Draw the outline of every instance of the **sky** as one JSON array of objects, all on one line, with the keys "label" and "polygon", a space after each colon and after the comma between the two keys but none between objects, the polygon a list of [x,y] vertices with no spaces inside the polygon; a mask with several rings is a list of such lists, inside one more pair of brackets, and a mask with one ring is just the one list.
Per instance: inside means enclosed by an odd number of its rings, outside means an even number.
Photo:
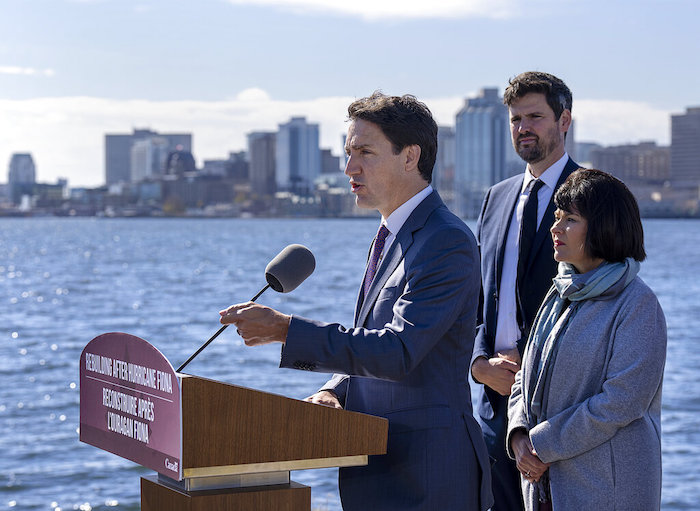
[{"label": "sky", "polygon": [[192,132],[193,152],[199,166],[205,159],[225,159],[231,151],[245,150],[247,132],[275,129],[295,115],[320,124],[321,146],[340,154],[348,103],[379,89],[388,94],[414,94],[428,105],[440,125],[452,125],[465,100],[486,87],[506,88],[509,78],[528,70],[547,71],[563,79],[572,90],[576,140],[611,145],[649,141],[670,144],[670,116],[700,105],[700,2],[693,0],[270,0],[0,0],[0,182],[6,182],[10,154],[29,151],[35,160],[38,181],[52,183],[66,177],[72,187],[104,184],[104,135],[148,128],[165,133]]}]

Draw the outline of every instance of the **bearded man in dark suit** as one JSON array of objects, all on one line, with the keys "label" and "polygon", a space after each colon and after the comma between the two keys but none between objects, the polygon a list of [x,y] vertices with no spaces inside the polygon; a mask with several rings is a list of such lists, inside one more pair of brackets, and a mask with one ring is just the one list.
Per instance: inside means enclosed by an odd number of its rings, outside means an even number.
[{"label": "bearded man in dark suit", "polygon": [[[565,138],[571,124],[572,95],[565,83],[554,75],[538,72],[525,72],[512,79],[504,94],[504,103],[508,106],[512,141],[516,151],[527,164],[525,172],[494,185],[486,194],[478,221],[477,235],[481,256],[482,294],[479,322],[471,366],[472,378],[479,384],[474,406],[490,455],[495,461],[492,467],[493,492],[495,500],[493,511],[513,511],[523,508],[518,470],[505,452],[505,440],[508,399],[534,317],[556,273],[557,267],[553,257],[553,245],[549,230],[554,220],[553,193],[578,166],[565,152]],[[531,220],[529,230],[523,216]]]}]

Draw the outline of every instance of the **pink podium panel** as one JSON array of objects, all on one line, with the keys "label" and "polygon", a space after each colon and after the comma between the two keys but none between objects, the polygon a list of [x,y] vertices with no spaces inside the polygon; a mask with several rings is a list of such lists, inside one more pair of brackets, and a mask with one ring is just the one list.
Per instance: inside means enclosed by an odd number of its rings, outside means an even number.
[{"label": "pink podium panel", "polygon": [[171,364],[156,348],[143,339],[124,333],[107,333],[94,338],[83,350],[80,361],[80,440],[154,470],[176,480],[182,479],[181,453],[182,447],[181,393],[177,376]]}]

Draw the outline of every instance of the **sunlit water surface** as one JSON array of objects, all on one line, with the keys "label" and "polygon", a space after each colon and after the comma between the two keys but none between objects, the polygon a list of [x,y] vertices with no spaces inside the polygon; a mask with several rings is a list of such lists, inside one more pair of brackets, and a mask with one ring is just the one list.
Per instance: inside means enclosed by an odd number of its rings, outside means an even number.
[{"label": "sunlit water surface", "polygon": [[[315,252],[317,271],[293,293],[283,295],[269,291],[258,301],[285,311],[321,320],[351,324],[355,296],[371,239],[378,223],[374,220],[317,220],[71,219],[0,219],[0,498],[0,508],[30,510],[139,509],[139,478],[151,471],[78,441],[79,409],[78,360],[84,345],[102,332],[121,331],[140,336],[155,345],[176,367],[218,329],[218,311],[231,303],[248,300],[265,284],[263,272],[268,261],[288,243],[302,243]],[[663,510],[699,509],[700,500],[697,463],[700,453],[700,281],[692,270],[700,267],[700,220],[647,220],[645,226],[649,257],[640,274],[658,295],[669,323],[669,344],[664,386],[663,429]],[[279,347],[246,348],[230,328],[188,366],[188,373],[298,398],[308,396],[325,381],[326,375],[278,369]],[[313,509],[339,511],[335,469],[292,472],[293,480],[312,486]]]}]

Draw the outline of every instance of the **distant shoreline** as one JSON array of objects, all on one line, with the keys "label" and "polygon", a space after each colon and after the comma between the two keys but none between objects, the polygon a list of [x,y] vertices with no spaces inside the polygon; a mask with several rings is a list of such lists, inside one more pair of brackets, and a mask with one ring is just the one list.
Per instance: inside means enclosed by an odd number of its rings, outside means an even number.
[{"label": "distant shoreline", "polygon": [[[59,218],[63,219],[76,218],[119,219],[231,219],[253,220],[272,219],[284,220],[288,219],[339,220],[356,220],[379,219],[378,214],[356,215],[320,216],[298,214],[296,215],[224,215],[190,214],[177,215],[139,214],[107,215],[102,214],[84,215],[77,214],[73,215],[38,212],[9,212],[0,211],[0,219],[25,218]],[[667,215],[657,214],[647,215],[641,214],[642,219],[663,219],[686,220],[700,220],[700,215]],[[461,218],[465,221],[476,221],[478,218]]]}]

